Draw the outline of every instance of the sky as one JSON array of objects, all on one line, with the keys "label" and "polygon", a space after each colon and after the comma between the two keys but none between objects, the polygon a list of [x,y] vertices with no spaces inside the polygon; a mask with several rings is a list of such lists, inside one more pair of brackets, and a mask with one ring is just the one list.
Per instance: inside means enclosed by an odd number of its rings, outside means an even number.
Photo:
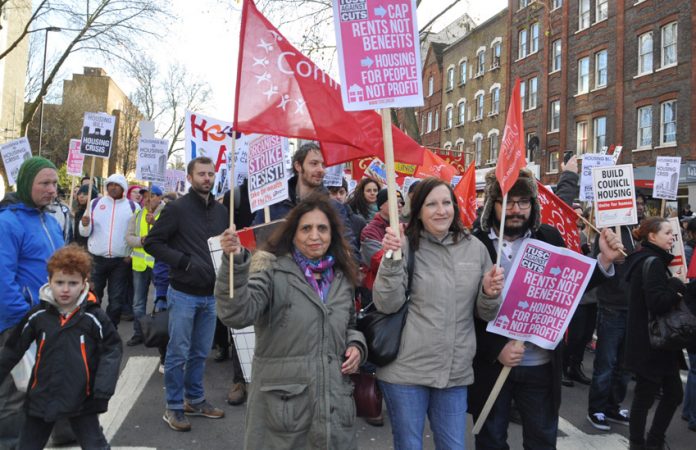
[{"label": "sky", "polygon": [[[220,119],[232,121],[233,114],[234,90],[241,11],[241,7],[235,5],[233,0],[226,0],[233,5],[225,8],[222,0],[171,0],[171,8],[179,19],[169,27],[162,39],[147,44],[148,51],[164,66],[174,61],[183,62],[191,73],[199,79],[207,81],[211,87],[212,97],[206,110],[201,112]],[[457,5],[448,11],[435,25],[433,31],[437,31],[455,20],[463,13],[467,13],[479,24],[501,10],[507,5],[507,0],[460,0]],[[419,26],[426,23],[446,7],[454,0],[423,0],[418,12]],[[130,92],[134,86],[118,69],[106,66],[107,72],[126,93]],[[71,59],[66,73],[82,73],[82,65],[95,65],[79,57]],[[281,27],[290,41],[295,41],[295,36]],[[337,70],[329,70],[332,76],[338,78]]]}]

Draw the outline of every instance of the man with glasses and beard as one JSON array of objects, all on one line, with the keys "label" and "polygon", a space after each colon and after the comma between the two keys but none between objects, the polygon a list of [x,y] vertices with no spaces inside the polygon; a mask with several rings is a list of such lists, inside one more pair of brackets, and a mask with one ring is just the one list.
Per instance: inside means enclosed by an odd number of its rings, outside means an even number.
[{"label": "man with glasses and beard", "polygon": [[[522,418],[524,447],[538,450],[555,449],[557,436],[560,402],[562,363],[560,349],[549,351],[529,343],[520,346],[516,341],[486,331],[487,322],[475,317],[477,351],[473,364],[475,380],[470,390],[469,411],[477,419],[503,366],[513,367],[480,432],[476,437],[476,449],[507,449],[507,432],[511,404],[514,400]],[[536,180],[530,171],[523,169],[508,195],[502,250],[500,261],[506,273],[510,273],[517,252],[527,238],[537,239],[555,246],[564,247],[564,241],[558,230],[540,222],[540,205],[538,201]],[[493,170],[486,175],[485,201],[479,225],[472,233],[486,246],[493,261],[497,261],[497,253],[503,197]],[[589,283],[588,290],[613,274],[613,261],[620,256],[621,242],[609,229],[602,231],[599,245],[602,251],[598,256],[598,267]]]}]

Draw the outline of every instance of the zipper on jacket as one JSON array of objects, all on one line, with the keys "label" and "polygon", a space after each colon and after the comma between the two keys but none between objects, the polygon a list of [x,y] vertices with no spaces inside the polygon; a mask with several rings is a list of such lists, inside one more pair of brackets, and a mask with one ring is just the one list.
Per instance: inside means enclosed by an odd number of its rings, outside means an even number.
[{"label": "zipper on jacket", "polygon": [[39,217],[40,215],[40,220],[44,231],[52,248],[52,249],[54,253],[57,249],[55,243],[52,238],[49,231],[46,226],[44,218],[44,213],[40,211]]},{"label": "zipper on jacket", "polygon": [[113,231],[115,219],[116,207],[116,200],[112,199],[112,205],[111,221],[108,238],[108,242],[107,257],[112,257],[112,247]]},{"label": "zipper on jacket", "polygon": [[86,346],[84,338],[84,335],[80,335],[80,343],[81,353],[85,369],[86,375],[86,395],[89,396],[90,394],[90,373],[88,363],[87,361]]},{"label": "zipper on jacket", "polygon": [[30,389],[34,389],[37,385],[38,381],[38,371],[41,360],[42,352],[45,343],[46,337],[46,333],[43,331],[42,335],[37,352],[36,361],[34,368],[34,380]]}]

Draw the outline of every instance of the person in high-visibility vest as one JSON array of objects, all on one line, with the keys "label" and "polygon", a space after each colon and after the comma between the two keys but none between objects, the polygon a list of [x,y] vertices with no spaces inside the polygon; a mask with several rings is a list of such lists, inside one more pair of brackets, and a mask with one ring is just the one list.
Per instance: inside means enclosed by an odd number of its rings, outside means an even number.
[{"label": "person in high-visibility vest", "polygon": [[132,263],[134,293],[133,300],[133,310],[135,318],[133,322],[134,336],[126,343],[129,347],[143,343],[142,330],[138,319],[145,315],[149,288],[152,281],[152,272],[155,262],[154,258],[143,249],[143,243],[154,223],[159,217],[161,211],[166,204],[162,202],[163,190],[158,186],[152,185],[149,190],[149,195],[143,203],[143,208],[135,212],[129,222],[126,240],[128,244],[132,249],[131,257]]}]

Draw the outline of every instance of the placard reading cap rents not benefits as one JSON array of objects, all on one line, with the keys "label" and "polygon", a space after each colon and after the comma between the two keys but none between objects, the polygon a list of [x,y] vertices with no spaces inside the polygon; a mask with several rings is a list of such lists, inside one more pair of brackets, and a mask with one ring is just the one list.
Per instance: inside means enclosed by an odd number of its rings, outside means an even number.
[{"label": "placard reading cap rents not benefits", "polygon": [[104,158],[109,158],[112,144],[115,124],[115,117],[105,113],[95,113],[87,112],[84,116],[80,153],[86,155]]},{"label": "placard reading cap rents not benefits", "polygon": [[600,228],[636,224],[637,220],[633,166],[628,164],[623,165],[593,168],[593,179],[594,201],[596,226]]},{"label": "placard reading cap rents not benefits", "polygon": [[416,0],[335,0],[333,3],[334,21],[339,58],[342,96],[344,109],[348,111],[367,110],[388,107],[410,107],[423,105],[419,34],[416,21]]}]

